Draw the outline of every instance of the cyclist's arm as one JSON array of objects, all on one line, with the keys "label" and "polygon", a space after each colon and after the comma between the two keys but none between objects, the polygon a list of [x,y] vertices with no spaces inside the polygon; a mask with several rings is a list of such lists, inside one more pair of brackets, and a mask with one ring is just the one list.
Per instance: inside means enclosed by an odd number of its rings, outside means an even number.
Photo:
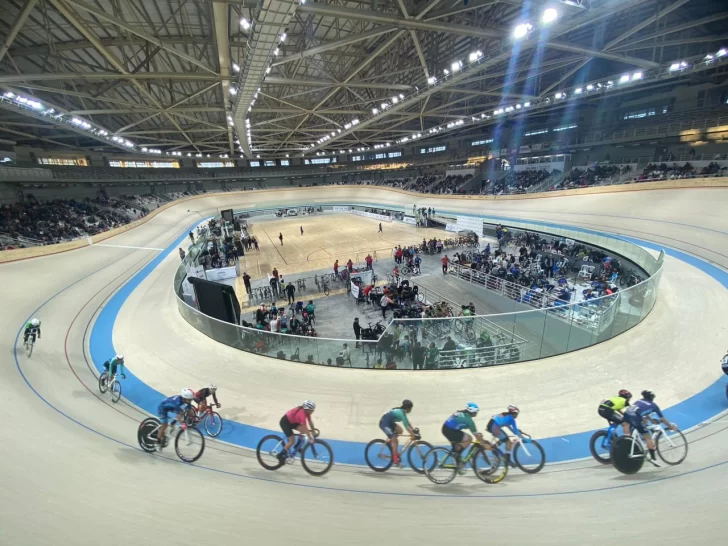
[{"label": "cyclist's arm", "polygon": [[307,414],[306,419],[306,420],[308,424],[308,427],[305,422],[303,425],[304,429],[304,433],[308,435],[309,439],[312,441],[314,440],[313,431],[315,427],[311,416]]},{"label": "cyclist's arm", "polygon": [[41,330],[40,325],[37,329],[37,336],[39,340],[41,337]]},{"label": "cyclist's arm", "polygon": [[215,404],[218,406],[220,405],[217,399],[216,394],[215,392],[212,392],[212,396]]},{"label": "cyclist's arm", "polygon": [[511,417],[508,424],[506,426],[511,429],[512,432],[518,436],[521,437],[522,433],[521,432],[518,428],[515,419]]},{"label": "cyclist's arm", "polygon": [[118,368],[118,372],[123,378],[127,377],[125,375],[125,367],[123,363],[119,363],[117,364]]},{"label": "cyclist's arm", "polygon": [[400,409],[399,412],[402,418],[402,422],[405,428],[410,432],[414,434],[414,430],[410,423],[409,422],[406,412],[402,409]]}]

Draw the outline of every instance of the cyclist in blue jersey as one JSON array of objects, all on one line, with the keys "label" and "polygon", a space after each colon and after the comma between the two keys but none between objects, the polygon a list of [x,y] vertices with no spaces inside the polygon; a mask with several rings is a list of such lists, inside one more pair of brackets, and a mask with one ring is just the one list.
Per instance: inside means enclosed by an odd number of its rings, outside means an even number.
[{"label": "cyclist in blue jersey", "polygon": [[123,379],[127,379],[124,373],[125,369],[125,365],[124,356],[118,353],[117,355],[103,364],[104,369],[107,373],[107,381],[110,381],[112,376],[117,373],[120,374]]},{"label": "cyclist in blue jersey", "polygon": [[183,420],[183,414],[186,408],[190,406],[194,398],[195,394],[193,390],[186,388],[181,391],[180,395],[173,396],[165,399],[158,405],[158,416],[162,424],[157,435],[158,444],[160,451],[165,445],[165,433],[168,426],[170,413],[176,414],[175,419],[182,424]]},{"label": "cyclist in blue jersey", "polygon": [[671,430],[677,430],[676,426],[665,419],[659,407],[653,401],[656,396],[651,390],[646,390],[641,393],[642,399],[637,401],[632,405],[627,408],[624,414],[624,420],[640,433],[646,442],[650,455],[647,460],[654,466],[659,467],[660,463],[656,460],[655,445],[649,432],[644,425],[644,419],[653,413],[657,415],[660,421],[664,424]]},{"label": "cyclist in blue jersey", "polygon": [[416,432],[409,422],[407,414],[411,412],[413,408],[413,404],[411,400],[405,399],[399,408],[394,408],[382,416],[379,423],[380,428],[388,438],[387,442],[391,445],[393,456],[393,464],[400,464],[400,456],[398,450],[398,436],[403,433],[403,428],[396,423],[401,422],[410,433],[416,436]]},{"label": "cyclist in blue jersey", "polygon": [[473,402],[469,402],[464,409],[456,412],[451,415],[442,426],[442,433],[452,445],[454,454],[458,465],[460,465],[460,454],[469,447],[472,441],[472,437],[463,431],[466,429],[473,433],[480,442],[484,442],[482,433],[478,432],[473,419],[477,416],[479,410],[479,406]]},{"label": "cyclist in blue jersey", "polygon": [[513,443],[508,435],[503,429],[508,428],[516,435],[524,441],[528,442],[529,438],[523,438],[521,433],[518,428],[516,422],[516,418],[521,411],[514,405],[509,405],[507,411],[493,416],[488,423],[486,429],[498,440],[506,443],[506,461],[510,464],[510,453]]}]

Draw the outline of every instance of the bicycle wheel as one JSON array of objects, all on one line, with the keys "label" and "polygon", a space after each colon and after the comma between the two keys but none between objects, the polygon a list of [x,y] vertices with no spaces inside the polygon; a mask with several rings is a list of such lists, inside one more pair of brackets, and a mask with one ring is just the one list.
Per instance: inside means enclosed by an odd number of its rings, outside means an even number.
[{"label": "bicycle wheel", "polygon": [[393,462],[391,445],[383,439],[376,439],[369,442],[365,448],[365,459],[369,467],[376,472],[385,472],[392,466]]},{"label": "bicycle wheel", "polygon": [[217,437],[221,433],[223,426],[223,422],[221,417],[218,413],[214,411],[206,414],[204,421],[204,427],[209,436],[213,437]]},{"label": "bicycle wheel", "polygon": [[418,303],[424,303],[425,301],[425,297],[423,293],[419,293],[418,291],[416,298]]},{"label": "bicycle wheel", "polygon": [[334,460],[333,452],[328,443],[322,440],[316,439],[313,443],[307,443],[304,447],[301,453],[301,463],[304,469],[310,474],[314,476],[322,476],[328,472],[333,464]]},{"label": "bicycle wheel", "polygon": [[412,272],[412,270],[408,267],[403,267],[401,271],[401,274],[407,276],[409,276]]},{"label": "bicycle wheel", "polygon": [[480,446],[474,454],[471,460],[471,465],[474,472],[477,477],[486,483],[493,484],[501,482],[506,476],[508,472],[508,466],[505,460],[497,449],[487,450]]},{"label": "bicycle wheel", "polygon": [[114,404],[119,401],[121,397],[122,390],[120,382],[118,380],[114,380],[111,386],[111,399]]},{"label": "bicycle wheel", "polygon": [[449,448],[441,447],[435,447],[427,452],[425,457],[423,466],[425,475],[431,482],[439,485],[443,485],[451,482],[457,474],[457,467],[455,458]]},{"label": "bicycle wheel", "polygon": [[32,354],[34,346],[34,342],[29,340],[25,343],[27,357],[30,358]]},{"label": "bicycle wheel", "polygon": [[263,468],[274,471],[282,467],[285,463],[285,459],[279,459],[278,455],[283,449],[285,442],[282,438],[276,435],[267,435],[260,440],[256,449],[256,458]]},{"label": "bicycle wheel", "polygon": [[637,473],[643,466],[645,459],[645,453],[641,445],[629,436],[621,436],[612,442],[610,453],[613,466],[621,473],[629,475]]},{"label": "bicycle wheel", "polygon": [[412,443],[408,449],[407,454],[407,461],[412,470],[419,474],[424,474],[425,472],[424,466],[427,453],[432,449],[432,445],[425,441],[419,440]]},{"label": "bicycle wheel", "polygon": [[108,389],[107,380],[108,376],[107,372],[103,372],[99,377],[99,390],[103,395]]},{"label": "bicycle wheel", "polygon": [[589,443],[590,451],[594,459],[601,464],[611,464],[611,457],[610,452],[611,444],[608,440],[607,435],[607,431],[601,430],[594,433],[591,437]]},{"label": "bicycle wheel", "polygon": [[326,296],[328,296],[330,292],[330,289],[328,284],[326,282],[323,286],[323,291]]},{"label": "bicycle wheel", "polygon": [[179,458],[185,462],[192,463],[199,459],[203,454],[205,447],[205,442],[204,437],[198,429],[193,427],[187,427],[178,432],[175,439],[175,450]]},{"label": "bicycle wheel", "polygon": [[142,450],[146,452],[155,452],[157,448],[156,433],[160,425],[159,421],[154,418],[148,418],[143,421],[140,424],[137,435],[139,444]]},{"label": "bicycle wheel", "polygon": [[671,466],[678,465],[684,461],[688,452],[688,443],[683,433],[679,431],[670,431],[670,433],[664,432],[659,432],[655,439],[656,449],[658,455],[662,461]]},{"label": "bicycle wheel", "polygon": [[463,331],[464,327],[463,322],[462,320],[457,320],[455,321],[454,322],[454,327],[455,331],[459,333]]},{"label": "bicycle wheel", "polygon": [[546,459],[544,450],[537,441],[531,440],[528,444],[518,443],[513,450],[513,455],[515,463],[523,472],[531,474],[537,473],[544,467]]}]

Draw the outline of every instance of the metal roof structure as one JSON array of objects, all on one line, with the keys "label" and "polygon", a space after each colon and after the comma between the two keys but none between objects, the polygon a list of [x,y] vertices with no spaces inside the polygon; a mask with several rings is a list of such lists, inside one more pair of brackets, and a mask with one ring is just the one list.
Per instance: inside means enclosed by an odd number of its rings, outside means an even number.
[{"label": "metal roof structure", "polygon": [[181,155],[272,157],[394,143],[413,134],[429,136],[433,131],[517,101],[544,104],[543,99],[558,90],[624,73],[669,73],[670,78],[636,80],[631,88],[635,93],[645,86],[670,85],[676,80],[708,81],[719,69],[706,64],[700,73],[668,69],[677,59],[702,58],[728,45],[724,24],[728,16],[728,4],[718,0],[334,0],[6,0],[0,30],[0,140],[45,148]]}]

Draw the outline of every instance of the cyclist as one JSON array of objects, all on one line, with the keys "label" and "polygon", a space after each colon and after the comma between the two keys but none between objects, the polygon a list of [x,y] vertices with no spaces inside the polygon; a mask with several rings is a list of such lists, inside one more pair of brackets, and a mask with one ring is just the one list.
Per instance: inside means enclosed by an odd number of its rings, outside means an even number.
[{"label": "cyclist", "polygon": [[169,417],[169,413],[176,413],[175,420],[181,423],[184,422],[183,418],[183,414],[186,409],[191,406],[191,403],[195,396],[195,392],[188,388],[184,388],[179,395],[166,398],[158,405],[158,416],[162,424],[157,435],[158,445],[160,450],[166,446],[165,435],[168,425]]},{"label": "cyclist", "polygon": [[[511,450],[513,443],[508,434],[503,429],[507,427],[516,435],[522,439],[522,434],[519,430],[516,423],[516,419],[520,411],[515,405],[509,405],[506,411],[493,416],[488,423],[486,429],[500,442],[506,442],[506,460],[510,465]],[[522,440],[528,442],[528,437]]]},{"label": "cyclist", "polygon": [[609,424],[622,425],[625,436],[629,434],[629,425],[624,420],[623,415],[624,411],[629,405],[632,395],[627,389],[621,389],[618,393],[617,397],[606,399],[601,402],[598,409],[598,414],[607,420]]},{"label": "cyclist", "polygon": [[641,392],[642,398],[627,408],[624,414],[624,420],[641,434],[647,445],[651,457],[647,459],[653,466],[660,467],[660,463],[656,460],[655,447],[651,435],[644,425],[643,419],[654,413],[659,417],[660,421],[673,431],[677,430],[676,426],[665,419],[659,407],[653,401],[656,396],[654,392],[650,390],[645,390]]},{"label": "cyclist", "polygon": [[468,429],[475,435],[476,439],[482,442],[484,441],[482,433],[478,432],[473,419],[476,417],[479,411],[479,406],[472,402],[467,402],[465,409],[455,412],[446,420],[441,429],[443,434],[452,445],[454,454],[460,471],[460,467],[461,463],[460,458],[460,454],[468,448],[472,441],[472,437],[463,430]]},{"label": "cyclist", "polygon": [[207,387],[201,389],[195,393],[194,400],[197,404],[197,409],[198,415],[202,415],[208,409],[207,399],[209,396],[213,396],[213,401],[217,408],[220,408],[221,406],[217,399],[216,394],[217,387],[212,384]]},{"label": "cyclist", "polygon": [[295,435],[294,430],[306,435],[312,443],[314,439],[313,433],[314,425],[312,419],[312,414],[316,407],[315,401],[305,400],[302,405],[295,407],[284,414],[279,423],[280,426],[286,437],[286,443],[282,452],[278,454],[278,459],[285,460],[288,456],[288,452],[295,442]]},{"label": "cyclist", "polygon": [[727,353],[722,359],[721,362],[723,372],[727,375],[728,375],[728,350]]},{"label": "cyclist", "polygon": [[26,323],[24,332],[23,343],[27,343],[29,336],[32,334],[38,338],[36,339],[41,339],[41,322],[38,318],[33,318]]},{"label": "cyclist", "polygon": [[124,356],[120,354],[116,354],[112,359],[106,361],[103,365],[104,369],[107,374],[107,380],[110,380],[113,375],[119,373],[123,379],[127,379],[124,373],[125,367]]},{"label": "cyclist", "polygon": [[391,446],[393,454],[393,460],[394,464],[400,464],[400,458],[398,450],[398,436],[403,433],[403,428],[396,423],[402,422],[404,426],[412,435],[417,435],[417,431],[410,425],[407,415],[413,408],[413,402],[405,398],[400,407],[394,408],[382,416],[379,423],[380,428],[388,438],[388,442]]}]

